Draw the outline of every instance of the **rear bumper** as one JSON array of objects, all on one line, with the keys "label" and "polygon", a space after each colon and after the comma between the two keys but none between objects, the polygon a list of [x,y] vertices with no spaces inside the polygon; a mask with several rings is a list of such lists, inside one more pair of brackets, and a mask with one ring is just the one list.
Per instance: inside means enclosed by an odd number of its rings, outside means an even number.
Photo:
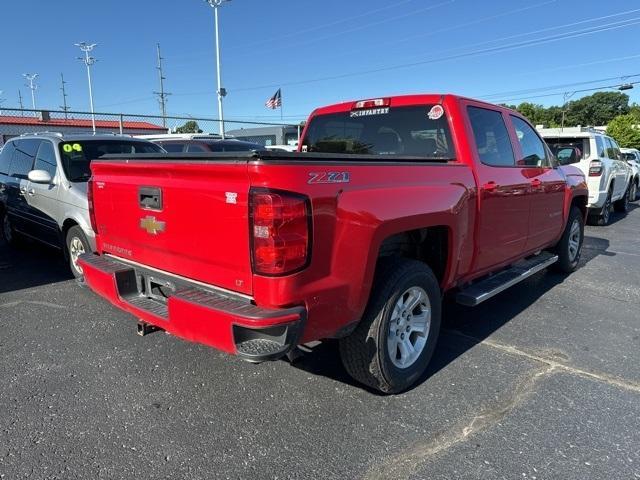
[{"label": "rear bumper", "polygon": [[[267,309],[256,306],[247,298],[230,293],[211,290],[177,277],[123,262],[112,257],[84,254],[79,259],[88,287],[117,306],[145,322],[158,327],[176,336],[199,343],[257,362],[280,358],[297,345],[305,323],[306,311],[303,306],[284,309]],[[149,287],[159,285],[166,295],[166,299],[159,296]]]}]

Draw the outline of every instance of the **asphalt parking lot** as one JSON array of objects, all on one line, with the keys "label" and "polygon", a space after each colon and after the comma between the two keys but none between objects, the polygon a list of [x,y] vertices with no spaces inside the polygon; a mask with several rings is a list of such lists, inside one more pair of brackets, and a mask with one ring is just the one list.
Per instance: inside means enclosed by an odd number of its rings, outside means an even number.
[{"label": "asphalt parking lot", "polygon": [[640,207],[634,205],[627,217],[617,216],[609,228],[588,227],[581,269],[569,277],[544,272],[474,309],[447,305],[445,330],[426,379],[410,392],[385,398],[355,385],[341,367],[333,344],[324,344],[293,365],[282,361],[255,366],[206,348],[159,333],[142,338],[135,335],[135,320],[71,281],[63,260],[56,253],[34,245],[17,251],[0,246],[0,478],[174,478],[207,479],[215,478],[520,479],[640,479]]}]

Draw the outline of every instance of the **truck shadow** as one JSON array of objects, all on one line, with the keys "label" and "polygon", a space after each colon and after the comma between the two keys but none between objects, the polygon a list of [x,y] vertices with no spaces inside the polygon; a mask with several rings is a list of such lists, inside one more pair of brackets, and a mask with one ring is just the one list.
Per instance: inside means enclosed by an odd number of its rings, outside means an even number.
[{"label": "truck shadow", "polygon": [[[443,318],[440,338],[433,357],[426,372],[413,388],[417,387],[471,349],[483,341],[531,306],[541,297],[556,286],[563,283],[568,276],[550,271],[543,271],[491,299],[475,308],[461,306],[450,300],[445,300],[443,307]],[[356,383],[346,372],[341,363],[336,341],[326,341],[293,363],[294,367],[302,369],[311,374],[323,376],[378,394],[378,392]],[[612,256],[616,254],[608,252],[609,240],[585,235],[585,241],[580,268],[600,255]]]},{"label": "truck shadow", "polygon": [[60,251],[34,242],[27,242],[19,247],[10,247],[0,238],[0,294],[68,280],[73,278],[66,261]]}]

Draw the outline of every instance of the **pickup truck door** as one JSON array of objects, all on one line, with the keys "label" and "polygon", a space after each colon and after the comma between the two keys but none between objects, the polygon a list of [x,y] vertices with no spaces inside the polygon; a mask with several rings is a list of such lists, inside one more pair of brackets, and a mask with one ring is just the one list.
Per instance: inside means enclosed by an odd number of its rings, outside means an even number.
[{"label": "pickup truck door", "polygon": [[544,142],[532,126],[518,116],[511,115],[511,120],[518,140],[517,151],[518,158],[517,165],[521,167],[523,174],[531,183],[529,224],[527,240],[525,250],[530,251],[547,247],[555,241],[561,234],[564,226],[564,204],[566,181],[559,169],[553,168],[552,157]]},{"label": "pickup truck door", "polygon": [[525,169],[516,166],[515,153],[515,134],[506,126],[511,124],[500,111],[487,108],[484,104],[477,105],[472,102],[465,102],[469,121],[468,125],[470,142],[475,158],[479,200],[479,210],[476,240],[476,252],[472,274],[484,273],[521,256],[525,248],[529,224],[531,179],[527,177]]}]

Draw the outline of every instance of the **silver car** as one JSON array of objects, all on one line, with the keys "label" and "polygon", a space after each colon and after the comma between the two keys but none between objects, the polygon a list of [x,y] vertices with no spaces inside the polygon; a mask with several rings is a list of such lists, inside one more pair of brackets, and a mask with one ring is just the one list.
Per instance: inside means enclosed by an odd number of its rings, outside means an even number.
[{"label": "silver car", "polygon": [[69,260],[71,270],[76,278],[82,278],[82,271],[76,260],[80,254],[95,250],[95,235],[91,226],[87,197],[87,183],[90,177],[90,161],[108,154],[164,153],[162,148],[148,141],[117,135],[56,134],[47,132],[39,134],[30,134],[10,139],[0,151],[0,218],[4,238],[7,243],[14,244],[28,237],[62,250]]}]

